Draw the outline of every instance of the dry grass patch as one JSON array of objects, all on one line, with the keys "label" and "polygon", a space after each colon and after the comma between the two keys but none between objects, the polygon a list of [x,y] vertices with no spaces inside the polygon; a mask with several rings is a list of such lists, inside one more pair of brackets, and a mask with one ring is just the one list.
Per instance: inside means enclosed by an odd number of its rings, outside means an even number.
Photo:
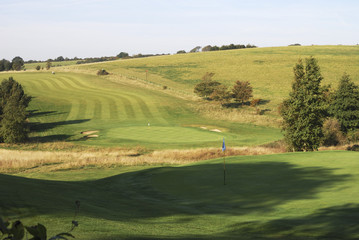
[{"label": "dry grass patch", "polygon": [[[39,151],[17,150],[0,149],[0,173],[26,171],[26,172],[37,171],[56,171],[70,169],[77,169],[91,166],[96,167],[125,166],[158,165],[176,165],[189,163],[204,160],[218,158],[224,156],[223,152],[217,148],[194,149],[188,150],[170,150],[156,151],[143,154],[143,149],[117,149],[106,148],[102,149],[87,149],[90,151]],[[258,155],[279,153],[284,152],[280,149],[261,147],[238,147],[226,149],[225,156],[246,155]]]}]

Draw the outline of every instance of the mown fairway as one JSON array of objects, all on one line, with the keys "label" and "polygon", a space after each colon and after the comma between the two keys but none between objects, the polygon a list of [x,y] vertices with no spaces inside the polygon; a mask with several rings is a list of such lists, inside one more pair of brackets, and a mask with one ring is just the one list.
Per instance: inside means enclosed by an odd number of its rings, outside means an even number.
[{"label": "mown fairway", "polygon": [[[273,141],[281,138],[281,132],[277,129],[253,126],[248,124],[238,124],[202,118],[189,106],[190,101],[177,98],[163,92],[138,87],[124,83],[113,83],[103,78],[84,74],[80,74],[56,72],[56,74],[46,73],[26,73],[10,74],[24,86],[27,93],[34,97],[29,109],[31,113],[30,118],[32,133],[31,132],[32,141],[44,142],[58,140],[65,140],[95,145],[110,146],[138,146],[152,148],[174,148],[220,146],[222,138],[226,138],[229,144],[236,145],[254,145]],[[4,78],[11,75],[3,74],[0,77]],[[93,133],[80,134],[89,131]]]},{"label": "mown fairway", "polygon": [[359,239],[359,176],[358,152],[331,152],[299,153],[260,156],[244,156],[227,158],[227,185],[223,186],[223,172],[222,159],[213,160],[184,166],[155,168],[151,167],[73,170],[48,173],[39,171],[32,173],[21,173],[14,175],[0,174],[0,211],[13,219],[22,218],[26,224],[45,223],[51,233],[67,230],[73,217],[75,199],[81,201],[81,209],[78,219],[80,226],[73,233],[77,239],[198,239],[342,239]]}]

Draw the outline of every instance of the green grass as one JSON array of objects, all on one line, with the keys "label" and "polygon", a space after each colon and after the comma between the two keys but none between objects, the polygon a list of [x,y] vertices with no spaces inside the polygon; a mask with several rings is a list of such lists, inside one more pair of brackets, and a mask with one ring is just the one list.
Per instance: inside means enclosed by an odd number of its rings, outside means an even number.
[{"label": "green grass", "polygon": [[293,78],[293,68],[299,58],[303,59],[312,56],[316,58],[321,68],[321,72],[324,78],[323,84],[332,84],[332,87],[337,87],[339,80],[343,73],[346,72],[351,76],[353,81],[359,84],[359,75],[357,68],[359,61],[359,46],[310,46],[288,47],[275,47],[208,52],[172,55],[138,59],[122,60],[90,65],[74,66],[70,66],[69,69],[86,71],[95,73],[99,69],[103,68],[112,73],[131,77],[135,77],[146,81],[146,69],[148,72],[147,81],[152,82],[161,86],[165,85],[174,90],[192,95],[194,86],[200,81],[202,76],[207,72],[215,72],[214,80],[220,81],[231,88],[237,80],[250,82],[254,89],[254,97],[270,101],[264,107],[270,109],[272,114],[276,114],[278,105],[282,100],[288,96]]},{"label": "green grass", "polygon": [[79,239],[240,239],[357,239],[359,235],[358,219],[359,199],[358,153],[354,152],[333,151],[329,152],[297,153],[261,156],[243,156],[226,158],[227,185],[223,186],[223,159],[214,160],[176,167],[135,167],[100,169],[94,168],[46,173],[41,172],[21,173],[14,175],[0,174],[0,212],[14,220],[21,217],[26,224],[44,223],[53,234],[67,229],[72,219],[75,199],[81,201],[81,210],[78,219],[80,226],[73,234]]},{"label": "green grass", "polygon": [[[207,147],[219,146],[223,137],[227,138],[230,145],[254,145],[266,143],[280,139],[282,135],[278,129],[265,127],[261,127],[248,124],[241,124],[204,118],[194,111],[190,105],[191,101],[172,96],[163,91],[157,91],[121,83],[114,83],[104,78],[86,74],[57,72],[53,74],[47,72],[43,73],[7,73],[0,76],[4,78],[12,76],[24,86],[26,92],[34,97],[29,107],[32,132],[30,136],[32,141],[45,142],[59,140],[72,141],[76,143],[103,146],[121,146],[128,147],[139,146],[153,149]],[[84,131],[97,131],[98,138],[87,138],[80,133]],[[199,127],[211,125],[212,129],[204,130]],[[225,130],[221,133],[210,131],[217,128]]]}]

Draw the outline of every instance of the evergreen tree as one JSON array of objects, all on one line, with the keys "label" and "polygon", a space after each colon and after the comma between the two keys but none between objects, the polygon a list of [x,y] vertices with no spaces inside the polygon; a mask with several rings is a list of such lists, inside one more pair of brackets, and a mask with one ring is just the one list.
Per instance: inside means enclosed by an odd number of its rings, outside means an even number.
[{"label": "evergreen tree", "polygon": [[0,141],[8,143],[12,143],[23,142],[27,139],[28,130],[26,124],[26,108],[31,100],[31,97],[26,95],[23,90],[22,86],[11,77],[7,80],[3,80],[0,86]]},{"label": "evergreen tree", "polygon": [[344,73],[340,81],[338,89],[334,94],[333,99],[330,109],[330,113],[339,121],[341,129],[344,133],[355,130],[355,129],[359,128],[359,90],[358,86],[353,83],[350,79],[350,77],[348,74]]},{"label": "evergreen tree", "polygon": [[324,90],[320,85],[323,78],[320,73],[320,69],[315,58],[311,57],[307,59],[305,69],[301,60],[298,62],[294,68],[294,82],[292,86],[292,91],[289,98],[284,101],[282,105],[281,112],[284,121],[283,124],[284,135],[290,149],[294,151],[310,151],[317,150],[320,144],[323,133],[322,129],[324,118],[326,115],[326,108]]}]

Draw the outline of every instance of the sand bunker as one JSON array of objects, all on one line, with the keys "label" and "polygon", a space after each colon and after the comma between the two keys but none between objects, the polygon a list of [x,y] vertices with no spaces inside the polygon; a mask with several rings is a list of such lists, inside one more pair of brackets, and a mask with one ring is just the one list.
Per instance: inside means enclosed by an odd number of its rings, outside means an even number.
[{"label": "sand bunker", "polygon": [[212,129],[209,131],[218,132],[223,132],[221,130],[217,129]]},{"label": "sand bunker", "polygon": [[90,138],[96,138],[100,136],[98,135],[88,135],[85,137]]},{"label": "sand bunker", "polygon": [[81,132],[81,134],[86,135],[87,135],[99,132],[98,130],[95,130],[91,131],[87,131]]}]

